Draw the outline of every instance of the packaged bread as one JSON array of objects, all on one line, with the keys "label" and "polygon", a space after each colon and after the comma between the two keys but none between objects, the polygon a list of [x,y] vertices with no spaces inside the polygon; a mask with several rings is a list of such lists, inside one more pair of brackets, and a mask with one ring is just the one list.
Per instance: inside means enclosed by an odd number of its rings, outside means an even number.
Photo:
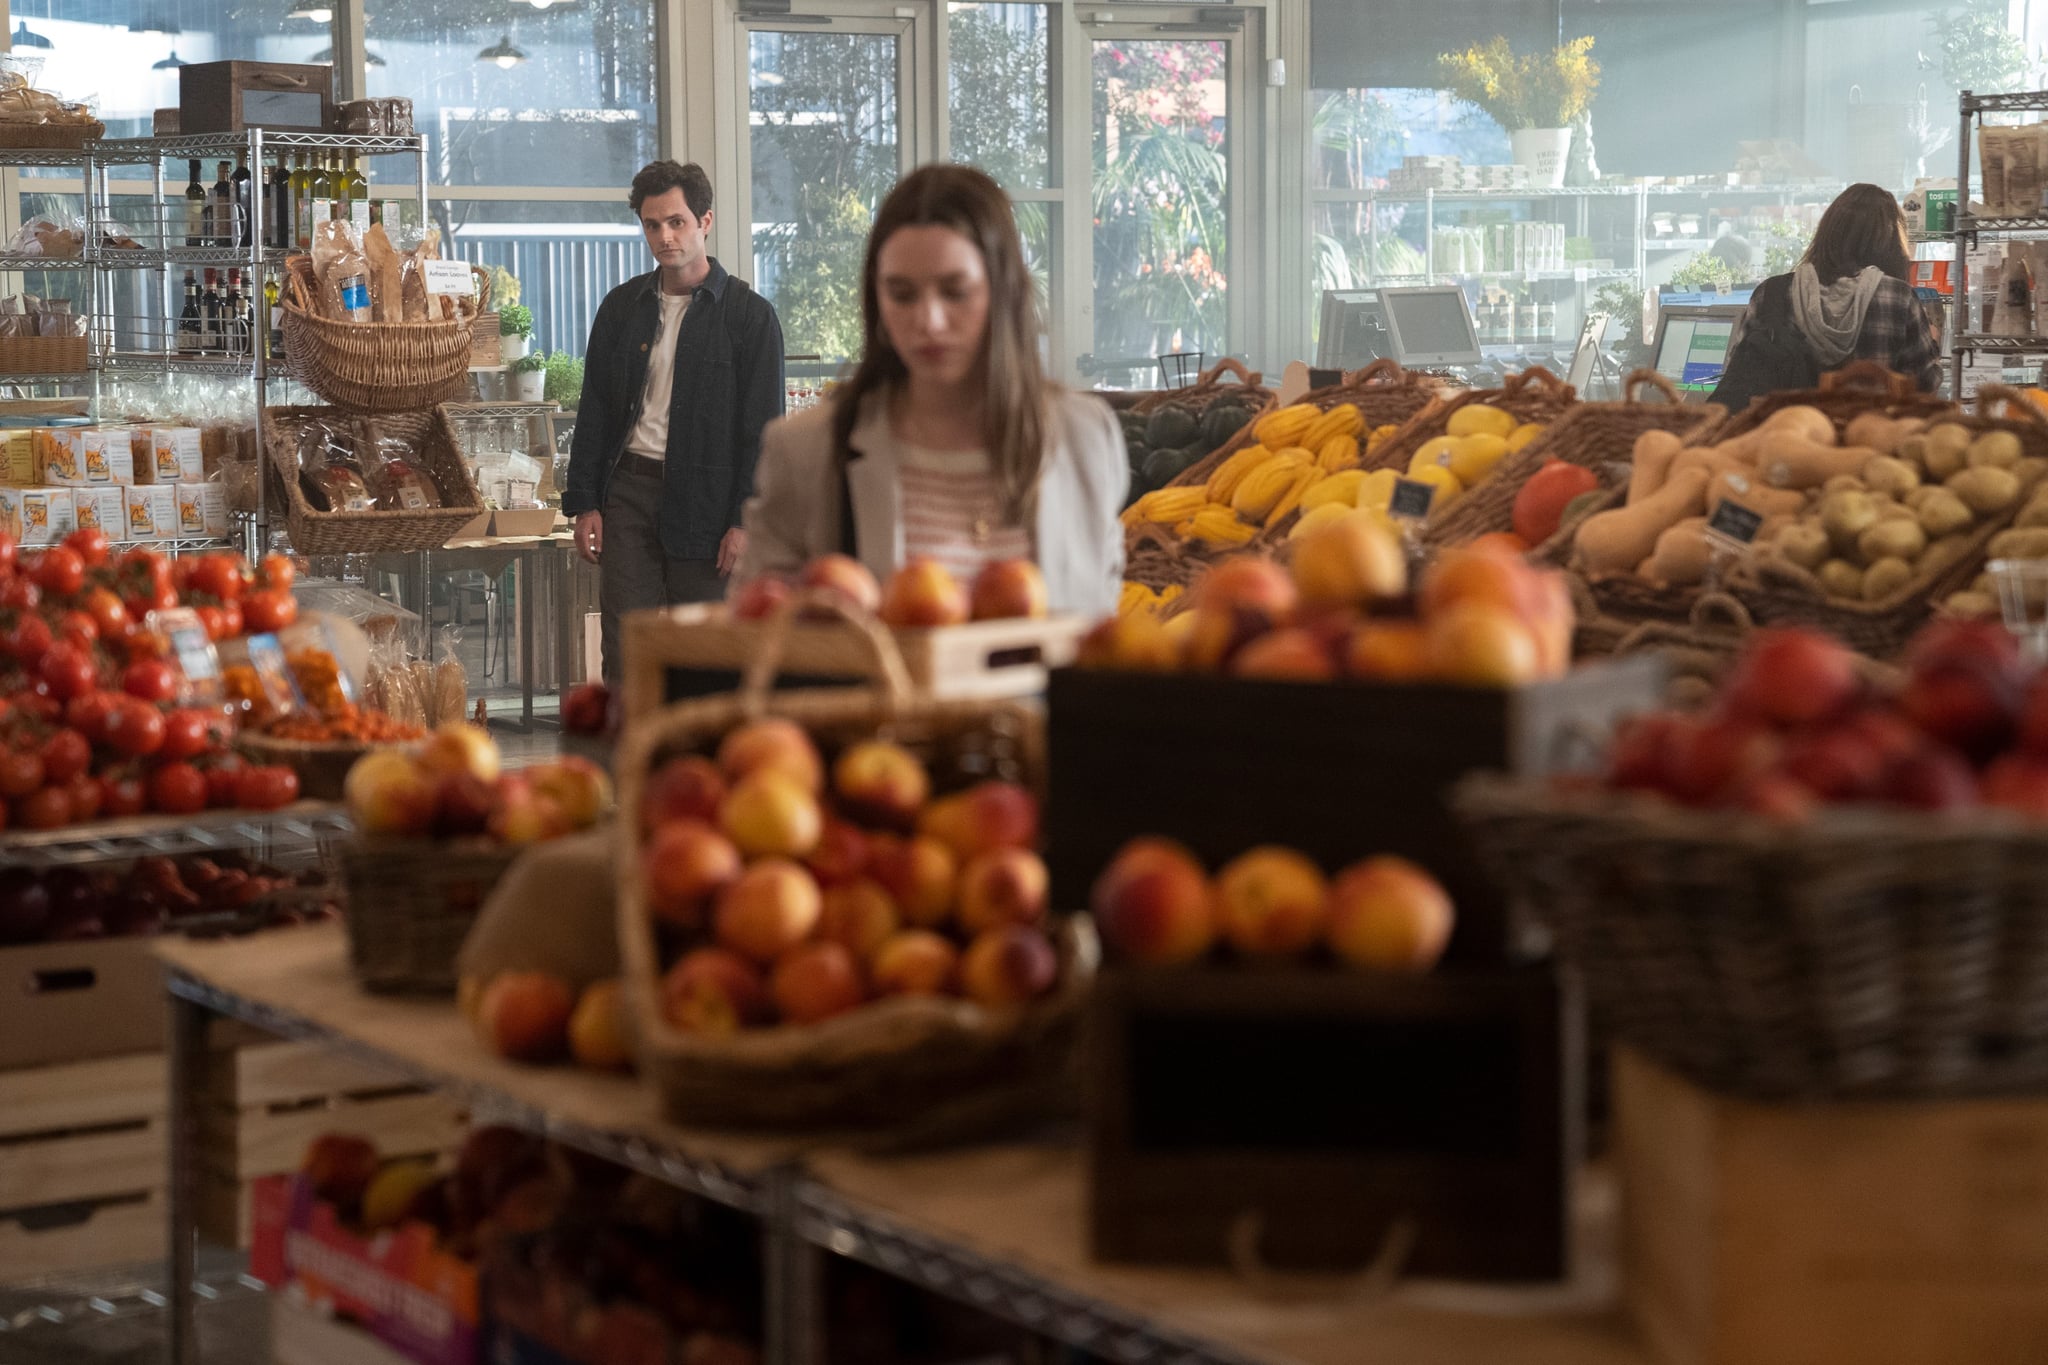
[{"label": "packaged bread", "polygon": [[2009,216],[2029,216],[2039,211],[2043,178],[2039,124],[2009,130],[2006,149],[2004,197],[2004,213]]},{"label": "packaged bread", "polygon": [[426,261],[440,259],[438,229],[428,229],[420,242],[408,255],[408,265],[403,272],[403,319],[407,321],[440,320],[440,306],[446,300],[427,294],[424,265]]},{"label": "packaged bread", "polygon": [[393,247],[381,223],[372,223],[363,238],[363,253],[368,265],[373,316],[378,323],[403,321],[403,289],[398,254]]},{"label": "packaged bread", "polygon": [[2007,200],[2006,179],[2007,153],[2012,133],[2011,128],[1980,126],[1978,138],[1984,209],[1990,216],[2003,216],[2006,211]]}]

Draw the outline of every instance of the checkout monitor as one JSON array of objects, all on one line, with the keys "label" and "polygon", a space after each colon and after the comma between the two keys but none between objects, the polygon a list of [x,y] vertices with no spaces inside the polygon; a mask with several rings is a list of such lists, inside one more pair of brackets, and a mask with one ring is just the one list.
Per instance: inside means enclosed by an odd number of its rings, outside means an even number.
[{"label": "checkout monitor", "polygon": [[1455,285],[1381,289],[1380,299],[1394,359],[1405,367],[1479,364],[1483,360],[1471,310],[1462,289]]},{"label": "checkout monitor", "polygon": [[1678,388],[1688,401],[1703,402],[1712,394],[1725,369],[1734,328],[1746,309],[1746,305],[1730,304],[1699,307],[1666,307],[1659,310],[1654,368]]}]

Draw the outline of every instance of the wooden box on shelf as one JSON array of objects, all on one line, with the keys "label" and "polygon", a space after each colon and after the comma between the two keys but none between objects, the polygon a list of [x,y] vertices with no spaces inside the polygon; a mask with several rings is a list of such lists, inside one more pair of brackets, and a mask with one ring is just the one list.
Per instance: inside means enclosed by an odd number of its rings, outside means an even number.
[{"label": "wooden box on shelf", "polygon": [[23,945],[0,949],[0,1071],[160,1050],[165,1036],[166,1018],[161,972],[151,952],[151,938],[137,936]]},{"label": "wooden box on shelf", "polygon": [[1376,1262],[1393,1273],[1501,1280],[1555,1280],[1566,1273],[1571,1179],[1581,1148],[1582,1045],[1578,996],[1546,966],[1445,969],[1424,978],[1387,977],[1309,963],[1255,967],[1111,968],[1096,983],[1088,1023],[1089,1218],[1092,1252],[1102,1260],[1275,1269],[1362,1270]]},{"label": "wooden box on shelf", "polygon": [[1623,1266],[1628,1307],[1658,1356],[1670,1365],[1808,1365],[1825,1360],[1887,1365],[1966,1360],[1975,1365],[2030,1365],[2048,1358],[2048,1098],[2035,1096],[1932,1102],[1767,1104],[1716,1095],[1624,1048],[1614,1065],[1613,1114],[1623,1189]]},{"label": "wooden box on shelf", "polygon": [[1664,666],[1645,654],[1581,667],[1563,678],[1505,691],[1430,684],[1306,683],[1076,669],[1055,670],[1048,689],[1050,778],[1046,838],[1054,904],[1085,906],[1093,880],[1128,839],[1144,833],[1182,841],[1212,868],[1256,845],[1272,843],[1299,849],[1331,873],[1370,853],[1396,853],[1424,865],[1442,882],[1459,909],[1451,956],[1465,960],[1497,960],[1514,952],[1519,937],[1500,896],[1481,872],[1447,801],[1449,788],[1468,773],[1489,769],[1538,776],[1596,762],[1605,736],[1620,718],[1660,704]]},{"label": "wooden box on shelf", "polygon": [[[912,682],[921,691],[943,699],[998,699],[1032,695],[1044,689],[1047,670],[1070,662],[1089,623],[1080,617],[1061,616],[1045,619],[1007,619],[892,632]],[[763,622],[734,619],[722,605],[692,605],[632,614],[624,621],[624,713],[630,720],[675,700],[735,691],[744,667],[758,654],[767,626]],[[873,652],[857,627],[836,621],[800,621],[792,625],[783,648],[779,687],[830,687],[864,683],[874,676]]]},{"label": "wooden box on shelf", "polygon": [[208,133],[238,133],[254,127],[281,131],[322,132],[334,127],[334,69],[329,65],[229,60],[186,64],[179,69],[179,127],[181,135]]},{"label": "wooden box on shelf", "polygon": [[0,1283],[156,1258],[162,1254],[166,1224],[167,1106],[164,1053],[157,1051],[0,1071],[0,1269]]}]

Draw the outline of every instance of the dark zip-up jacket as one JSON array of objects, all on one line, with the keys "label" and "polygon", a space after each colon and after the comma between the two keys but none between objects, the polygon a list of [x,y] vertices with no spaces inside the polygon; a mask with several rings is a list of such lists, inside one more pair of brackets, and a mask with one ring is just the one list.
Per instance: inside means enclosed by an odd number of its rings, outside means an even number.
[{"label": "dark zip-up jacket", "polygon": [[[660,524],[664,551],[673,558],[713,560],[726,531],[740,524],[743,507],[752,490],[763,428],[784,412],[783,338],[774,308],[743,281],[732,278],[714,258],[682,321],[676,347]],[[562,511],[571,518],[602,508],[611,475],[640,416],[649,354],[659,327],[659,269],[621,284],[605,296],[592,323]]]}]

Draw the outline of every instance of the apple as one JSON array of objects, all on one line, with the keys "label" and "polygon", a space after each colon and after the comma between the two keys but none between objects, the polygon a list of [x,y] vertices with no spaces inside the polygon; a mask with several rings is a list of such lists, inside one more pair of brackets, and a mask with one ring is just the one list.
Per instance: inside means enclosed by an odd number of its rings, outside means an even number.
[{"label": "apple", "polygon": [[1047,587],[1038,566],[1029,559],[1013,559],[986,564],[975,578],[970,595],[970,609],[973,620],[1025,618],[1040,619],[1048,614]]},{"label": "apple", "polygon": [[1331,886],[1327,940],[1334,953],[1352,965],[1380,971],[1419,974],[1432,969],[1447,947],[1456,919],[1451,899],[1434,877],[1413,862],[1394,856],[1379,856],[1365,860],[1340,873]]},{"label": "apple", "polygon": [[749,722],[726,735],[718,749],[718,763],[728,783],[736,783],[762,769],[777,769],[814,795],[822,789],[823,766],[816,749],[802,727],[789,720],[770,717]]},{"label": "apple", "polygon": [[352,765],[344,783],[344,800],[359,830],[366,834],[423,835],[431,828],[436,812],[436,781],[409,757],[396,748],[374,748]]},{"label": "apple", "polygon": [[882,591],[872,572],[861,562],[845,554],[833,553],[812,560],[802,571],[800,582],[803,587],[834,593],[854,610],[862,615],[874,613],[881,604]]},{"label": "apple", "polygon": [[835,942],[811,942],[794,947],[775,963],[770,980],[771,994],[784,1021],[793,1024],[814,1023],[850,1011],[865,1002],[865,989],[858,962],[847,948]]},{"label": "apple", "polygon": [[1944,747],[1929,745],[1891,762],[1882,780],[1881,796],[1886,802],[1926,810],[1951,810],[1975,805],[1978,799],[1979,787],[1975,772],[1957,753]]},{"label": "apple", "polygon": [[507,845],[527,845],[566,834],[572,826],[568,817],[554,798],[540,792],[525,774],[509,774],[500,780],[497,802],[489,812],[485,829],[494,838]]},{"label": "apple", "polygon": [[1981,789],[1982,800],[1987,805],[2014,811],[2031,819],[2048,820],[2048,761],[2030,755],[2011,754],[1994,761],[1985,772]]},{"label": "apple", "polygon": [[969,618],[970,603],[967,593],[946,568],[934,559],[914,556],[891,576],[884,588],[879,614],[883,622],[894,628],[927,628],[960,624]]},{"label": "apple", "polygon": [[732,615],[739,620],[761,620],[773,615],[794,596],[794,591],[788,583],[781,578],[765,575],[751,580],[744,584],[733,597],[731,607]]},{"label": "apple", "polygon": [[1299,593],[1292,577],[1272,560],[1254,555],[1240,555],[1219,562],[1197,581],[1193,590],[1193,602],[1198,609],[1217,609],[1227,613],[1240,608],[1249,608],[1273,624],[1284,623],[1291,617],[1299,601]]},{"label": "apple", "polygon": [[832,769],[833,789],[854,817],[894,828],[908,828],[930,795],[930,780],[922,761],[901,746],[885,740],[871,740],[852,744],[840,754]]},{"label": "apple", "polygon": [[1780,725],[1802,725],[1825,721],[1841,713],[1861,690],[1854,655],[1837,641],[1811,630],[1772,628],[1753,632],[1723,690],[1723,705],[1729,711]]},{"label": "apple", "polygon": [[1159,838],[1139,838],[1123,846],[1091,887],[1090,907],[1107,943],[1120,955],[1141,963],[1168,964],[1191,962],[1207,954],[1216,938],[1216,919],[1207,875],[1199,862],[1182,845]]},{"label": "apple", "polygon": [[609,776],[595,763],[579,756],[566,756],[549,763],[539,764],[525,771],[537,792],[555,801],[573,829],[581,829],[593,826],[612,803],[612,788]]},{"label": "apple", "polygon": [[476,834],[486,830],[501,798],[499,781],[479,778],[474,772],[459,770],[441,772],[434,777],[434,811],[431,831],[439,836],[448,837]]},{"label": "apple", "polygon": [[1700,723],[1679,725],[1670,730],[1666,789],[1679,799],[1695,805],[1712,805],[1778,764],[1784,747],[1778,735],[1761,721],[1741,715],[1726,715]]},{"label": "apple", "polygon": [[677,819],[694,819],[713,824],[728,791],[727,783],[712,760],[696,755],[671,758],[659,766],[648,779],[642,798],[641,822],[643,835],[663,824]]},{"label": "apple", "polygon": [[769,1006],[768,986],[757,968],[741,956],[723,948],[708,947],[694,950],[681,957],[665,976],[661,988],[662,1016],[678,1031],[722,1036],[765,1021]]},{"label": "apple", "polygon": [[467,772],[486,783],[495,782],[503,768],[500,752],[486,731],[470,722],[445,722],[436,729],[421,746],[418,757],[422,768],[433,774]]},{"label": "apple", "polygon": [[1924,732],[1956,748],[1980,764],[2009,747],[2020,725],[2028,677],[2015,640],[2003,627],[1991,623],[1942,620],[1921,631],[1907,649],[1907,679],[1899,698],[1901,712]]},{"label": "apple", "polygon": [[1837,728],[1790,744],[1781,767],[1782,773],[1800,783],[1825,802],[1852,802],[1870,799],[1878,792],[1886,766],[1883,756],[1870,740],[1855,731]]},{"label": "apple", "polygon": [[705,922],[705,910],[711,898],[739,875],[743,864],[738,849],[720,833],[702,821],[684,819],[667,822],[656,830],[644,853],[644,864],[649,910],[657,919],[684,928],[698,928]]},{"label": "apple", "polygon": [[560,722],[564,732],[591,736],[602,735],[610,726],[612,697],[609,689],[602,682],[585,682],[570,689],[563,697],[560,709]]}]

